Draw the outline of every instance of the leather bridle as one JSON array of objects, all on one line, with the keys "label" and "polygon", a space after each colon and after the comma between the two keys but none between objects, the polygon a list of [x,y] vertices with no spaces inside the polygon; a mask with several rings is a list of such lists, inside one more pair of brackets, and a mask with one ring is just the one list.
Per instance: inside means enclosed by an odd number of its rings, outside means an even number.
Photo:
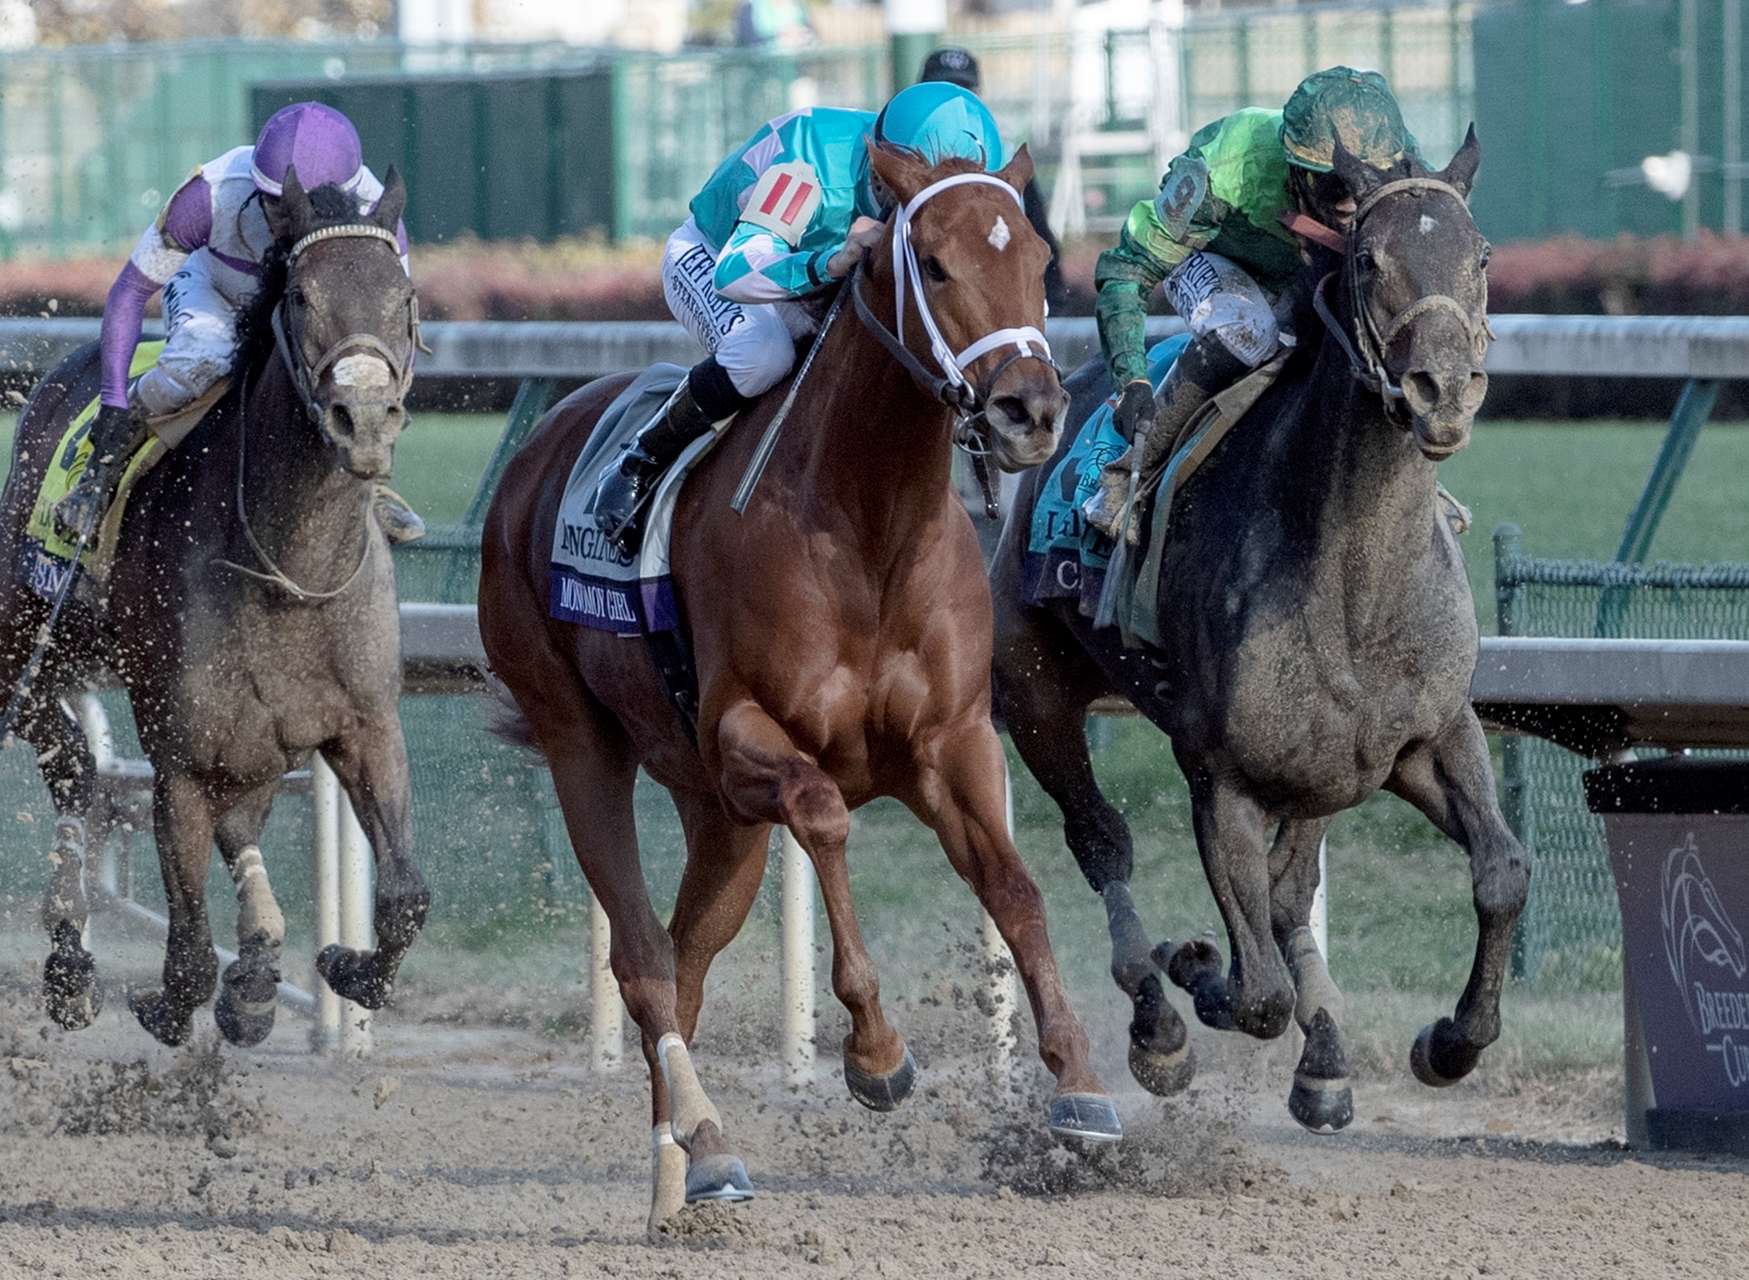
[{"label": "leather bridle", "polygon": [[1302,216],[1282,221],[1297,233],[1334,248],[1332,241],[1299,224],[1306,223],[1325,232],[1341,246],[1355,328],[1353,340],[1326,302],[1326,288],[1338,272],[1327,273],[1314,289],[1313,302],[1318,315],[1343,348],[1356,381],[1381,398],[1387,415],[1400,425],[1406,425],[1399,412],[1405,398],[1400,386],[1392,382],[1383,355],[1408,326],[1431,311],[1445,311],[1457,317],[1469,341],[1472,363],[1480,365],[1492,336],[1485,313],[1478,319],[1456,299],[1444,294],[1429,294],[1418,299],[1379,328],[1358,271],[1358,232],[1363,221],[1384,199],[1397,194],[1428,191],[1449,195],[1467,209],[1465,195],[1448,183],[1432,177],[1412,177],[1383,183],[1358,204],[1345,236]]}]

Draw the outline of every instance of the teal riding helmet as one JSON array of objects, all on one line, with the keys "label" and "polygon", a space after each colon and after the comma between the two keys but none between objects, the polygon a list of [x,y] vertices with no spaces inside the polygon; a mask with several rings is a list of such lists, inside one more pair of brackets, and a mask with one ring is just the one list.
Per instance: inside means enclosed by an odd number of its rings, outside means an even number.
[{"label": "teal riding helmet", "polygon": [[904,89],[889,100],[876,119],[872,135],[875,141],[918,152],[931,166],[951,156],[982,163],[988,171],[1000,168],[1005,158],[999,129],[992,115],[977,96],[962,87],[944,82],[923,82]]}]

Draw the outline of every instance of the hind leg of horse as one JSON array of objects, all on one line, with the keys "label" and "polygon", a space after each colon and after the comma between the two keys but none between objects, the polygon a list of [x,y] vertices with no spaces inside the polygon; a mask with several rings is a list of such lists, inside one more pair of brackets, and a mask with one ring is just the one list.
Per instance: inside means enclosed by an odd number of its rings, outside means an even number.
[{"label": "hind leg of horse", "polygon": [[1331,819],[1283,820],[1270,853],[1271,907],[1273,936],[1292,974],[1296,993],[1295,1018],[1306,1038],[1288,1102],[1290,1114],[1312,1132],[1333,1133],[1346,1127],[1353,1119],[1352,1093],[1341,1033],[1346,1001],[1330,977],[1325,958],[1319,951],[1309,925],[1311,905],[1319,881],[1318,850]]},{"label": "hind leg of horse", "polygon": [[892,1110],[904,1103],[915,1083],[916,1065],[901,1037],[886,1020],[880,1003],[878,975],[864,945],[852,900],[845,857],[850,814],[836,783],[811,759],[797,749],[782,728],[757,706],[748,702],[730,709],[719,721],[723,791],[733,809],[754,820],[774,818],[787,826],[814,864],[833,940],[832,980],[835,993],[851,1015],[852,1029],[842,1048],[846,1083],[855,1099],[874,1110]]},{"label": "hind leg of horse", "polygon": [[218,978],[218,964],[212,941],[204,894],[214,832],[214,819],[210,801],[194,778],[160,773],[154,783],[155,833],[168,908],[169,925],[161,991],[133,995],[128,1004],[143,1027],[164,1044],[175,1046],[185,1042],[190,1032],[193,1010],[212,996]]},{"label": "hind leg of horse", "polygon": [[219,817],[214,836],[236,887],[238,957],[222,974],[220,992],[214,1006],[215,1021],[227,1041],[245,1047],[256,1045],[269,1035],[275,1023],[285,925],[284,918],[271,889],[258,842],[278,786],[277,779],[249,795]]},{"label": "hind leg of horse", "polygon": [[1236,788],[1181,758],[1179,762],[1191,789],[1194,829],[1207,880],[1227,928],[1231,950],[1230,971],[1222,980],[1218,953],[1207,942],[1188,942],[1173,952],[1165,968],[1175,983],[1191,993],[1200,1020],[1219,1029],[1234,1028],[1265,1040],[1281,1035],[1294,1011],[1297,996],[1273,940],[1273,909],[1269,860],[1265,847],[1269,815]]},{"label": "hind leg of horse", "polygon": [[85,820],[91,809],[96,779],[95,763],[82,729],[57,696],[45,695],[41,701],[31,699],[19,721],[17,734],[36,749],[38,770],[49,789],[57,814],[50,855],[51,875],[42,906],[42,921],[52,947],[42,972],[45,1007],[53,1021],[71,1031],[90,1025],[100,1011],[101,1001],[95,981],[95,959],[82,943],[89,912],[89,847]]},{"label": "hind leg of horse", "polygon": [[391,997],[398,967],[425,922],[431,893],[412,857],[410,776],[405,745],[398,718],[392,715],[367,723],[348,738],[324,746],[323,753],[349,799],[372,848],[375,868],[374,921],[376,950],[362,953],[338,944],[327,945],[317,958],[316,968],[335,993],[368,1009],[381,1009]]},{"label": "hind leg of horse", "polygon": [[1092,888],[1104,900],[1112,948],[1111,977],[1133,1004],[1128,1065],[1135,1080],[1155,1095],[1169,1096],[1185,1089],[1194,1075],[1195,1065],[1185,1023],[1166,998],[1161,976],[1152,958],[1152,947],[1128,889],[1134,863],[1131,834],[1121,814],[1102,794],[1093,773],[1084,730],[1086,705],[1107,687],[1101,675],[1064,629],[1040,611],[1028,610],[1028,617],[1002,629],[996,652],[996,695],[1009,733],[1026,766],[1063,813],[1066,843]]},{"label": "hind leg of horse", "polygon": [[[673,794],[685,830],[688,855],[668,932],[673,940],[677,1021],[681,1038],[689,1045],[696,1031],[706,974],[715,957],[739,932],[756,897],[763,877],[770,832],[769,824],[739,825],[727,820],[716,795]],[[742,1163],[727,1143],[719,1123],[706,1120],[691,1135],[684,1199],[743,1199],[752,1187]]]},{"label": "hind leg of horse", "polygon": [[1050,1125],[1054,1133],[1096,1141],[1115,1141],[1122,1135],[1117,1113],[1090,1061],[1087,1035],[1070,1005],[1050,944],[1043,897],[1018,855],[1007,828],[1003,783],[1006,765],[1000,742],[987,720],[978,719],[928,744],[918,757],[920,814],[934,828],[956,872],[969,884],[1005,939],[1026,989],[1038,1031],[1040,1056],[1057,1081],[1058,1090],[1050,1107]]},{"label": "hind leg of horse", "polygon": [[1510,963],[1511,939],[1528,893],[1530,870],[1528,856],[1508,827],[1500,810],[1486,741],[1476,717],[1466,705],[1463,713],[1438,736],[1403,754],[1385,786],[1420,810],[1445,834],[1468,850],[1479,933],[1471,974],[1452,1019],[1442,1018],[1419,1034],[1411,1054],[1412,1070],[1421,1083],[1440,1088],[1466,1076],[1500,1032],[1499,997]]}]

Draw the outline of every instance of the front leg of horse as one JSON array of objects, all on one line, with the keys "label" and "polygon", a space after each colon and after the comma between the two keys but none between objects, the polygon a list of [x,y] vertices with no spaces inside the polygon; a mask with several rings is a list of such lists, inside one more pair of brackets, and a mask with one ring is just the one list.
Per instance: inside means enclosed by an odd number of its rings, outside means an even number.
[{"label": "front leg of horse", "polygon": [[1088,1036],[1071,1006],[1049,940],[1043,898],[1016,851],[1007,828],[1004,794],[1005,761],[1001,746],[987,719],[926,746],[919,761],[919,784],[934,827],[955,870],[970,885],[1008,945],[1028,995],[1038,1032],[1040,1057],[1057,1080],[1058,1090],[1050,1105],[1050,1128],[1057,1135],[1096,1142],[1117,1142],[1123,1134],[1117,1112],[1090,1061]]},{"label": "front leg of horse", "polygon": [[1346,1128],[1353,1120],[1352,1088],[1341,1033],[1346,1001],[1333,981],[1308,923],[1319,878],[1318,851],[1329,822],[1328,818],[1283,821],[1270,856],[1272,925],[1277,943],[1293,977],[1296,994],[1295,1019],[1306,1038],[1288,1101],[1289,1113],[1312,1133],[1331,1134]]},{"label": "front leg of horse", "polygon": [[880,1003],[878,974],[864,944],[852,902],[845,855],[850,815],[837,785],[817,763],[797,749],[785,731],[764,710],[749,700],[729,709],[720,720],[718,734],[722,755],[721,788],[731,807],[750,820],[774,820],[786,825],[813,862],[833,941],[832,981],[835,993],[852,1017],[852,1029],[842,1048],[846,1083],[853,1097],[871,1110],[890,1111],[905,1103],[915,1085],[917,1066],[903,1040],[887,1021]]},{"label": "front leg of horse", "polygon": [[238,959],[225,968],[214,1010],[215,1022],[227,1040],[244,1048],[258,1044],[271,1033],[276,1017],[285,923],[269,882],[258,841],[278,780],[225,815],[217,823],[216,837],[236,889]]},{"label": "front leg of horse", "polygon": [[1442,1018],[1419,1033],[1411,1052],[1411,1069],[1422,1083],[1439,1088],[1453,1083],[1473,1071],[1482,1051],[1500,1035],[1500,993],[1509,969],[1512,937],[1529,890],[1530,864],[1526,852],[1508,828],[1499,807],[1487,744],[1474,712],[1466,703],[1460,715],[1438,736],[1403,753],[1385,786],[1421,810],[1443,833],[1466,848],[1470,860],[1474,903],[1479,929],[1471,975],[1452,1018]]},{"label": "front leg of horse", "polygon": [[353,738],[322,749],[355,810],[373,850],[376,874],[374,923],[377,947],[366,953],[332,943],[317,956],[317,970],[335,993],[369,1010],[381,1009],[390,1001],[399,965],[425,923],[431,893],[412,857],[410,778],[404,742],[398,720],[391,712],[382,722],[368,726]]},{"label": "front leg of horse", "polygon": [[204,894],[213,836],[213,818],[209,800],[192,778],[160,772],[154,787],[155,832],[168,908],[169,926],[161,990],[133,995],[128,1004],[143,1027],[162,1043],[173,1046],[185,1043],[191,1031],[193,1010],[211,998],[217,983],[218,963],[211,936]]},{"label": "front leg of horse", "polygon": [[1262,1039],[1273,1039],[1285,1030],[1296,1006],[1296,993],[1271,934],[1271,891],[1266,843],[1267,814],[1236,787],[1181,759],[1180,763],[1191,785],[1194,825],[1205,874],[1228,931],[1232,951],[1229,972],[1221,979],[1218,951],[1207,941],[1188,942],[1163,959],[1168,976],[1192,995],[1200,1021],[1219,1029],[1230,1027]]}]

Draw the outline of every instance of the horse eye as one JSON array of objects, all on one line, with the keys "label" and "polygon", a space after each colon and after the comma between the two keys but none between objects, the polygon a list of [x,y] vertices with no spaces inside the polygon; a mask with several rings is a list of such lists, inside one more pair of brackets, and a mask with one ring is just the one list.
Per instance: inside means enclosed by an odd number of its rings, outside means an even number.
[{"label": "horse eye", "polygon": [[307,298],[304,292],[301,288],[294,287],[288,293],[288,299],[294,306],[301,307],[307,305]]},{"label": "horse eye", "polygon": [[1491,259],[1491,245],[1485,244],[1481,254],[1479,266],[1481,270],[1486,270]]},{"label": "horse eye", "polygon": [[1356,254],[1356,265],[1362,273],[1370,274],[1376,271],[1377,265],[1376,260],[1371,251],[1363,249]]},{"label": "horse eye", "polygon": [[924,258],[922,265],[930,279],[938,283],[945,282],[948,278],[947,274],[939,261],[934,255]]}]

